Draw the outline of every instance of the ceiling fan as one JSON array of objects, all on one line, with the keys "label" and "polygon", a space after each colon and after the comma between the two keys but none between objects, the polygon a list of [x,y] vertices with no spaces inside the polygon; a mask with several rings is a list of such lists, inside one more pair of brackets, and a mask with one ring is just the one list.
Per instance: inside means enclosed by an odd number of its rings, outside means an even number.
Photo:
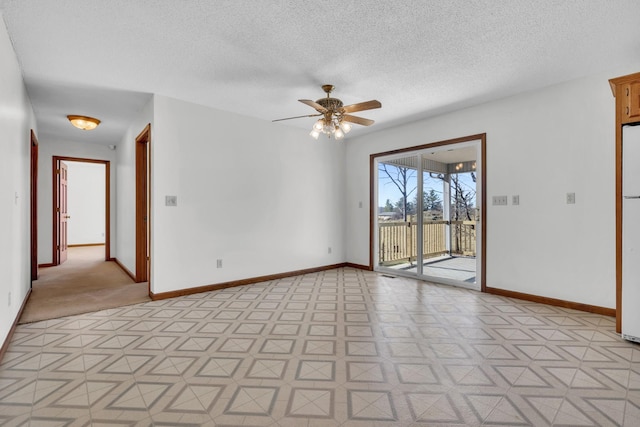
[{"label": "ceiling fan", "polygon": [[381,102],[374,100],[343,106],[342,100],[329,96],[334,89],[334,85],[326,84],[321,87],[326,94],[326,98],[321,98],[315,101],[304,99],[300,99],[299,101],[315,109],[319,113],[308,115],[298,116],[274,120],[272,122],[301,118],[323,116],[314,124],[310,135],[316,140],[322,132],[330,138],[333,135],[335,139],[342,139],[351,129],[351,123],[367,126],[373,125],[374,121],[369,119],[351,115],[350,113],[372,109],[381,108]]}]

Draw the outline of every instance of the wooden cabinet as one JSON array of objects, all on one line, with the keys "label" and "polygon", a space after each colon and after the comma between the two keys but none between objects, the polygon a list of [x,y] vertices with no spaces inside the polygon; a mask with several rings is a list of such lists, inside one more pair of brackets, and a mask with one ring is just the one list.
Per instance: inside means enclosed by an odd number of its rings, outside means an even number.
[{"label": "wooden cabinet", "polygon": [[609,80],[612,89],[616,98],[616,118],[619,124],[633,123],[640,121],[640,73],[620,77]]},{"label": "wooden cabinet", "polygon": [[626,97],[626,103],[627,103],[625,111],[626,118],[631,122],[638,121],[640,120],[640,81],[635,81],[626,85],[624,90]]}]

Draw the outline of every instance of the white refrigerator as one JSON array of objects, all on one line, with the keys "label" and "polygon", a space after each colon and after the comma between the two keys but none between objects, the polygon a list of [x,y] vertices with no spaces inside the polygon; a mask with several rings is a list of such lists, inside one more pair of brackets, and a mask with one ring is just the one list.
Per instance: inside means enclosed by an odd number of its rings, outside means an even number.
[{"label": "white refrigerator", "polygon": [[623,172],[622,192],[623,196],[622,221],[622,338],[640,343],[640,126],[632,126],[628,125],[623,127],[622,145],[623,155]]}]

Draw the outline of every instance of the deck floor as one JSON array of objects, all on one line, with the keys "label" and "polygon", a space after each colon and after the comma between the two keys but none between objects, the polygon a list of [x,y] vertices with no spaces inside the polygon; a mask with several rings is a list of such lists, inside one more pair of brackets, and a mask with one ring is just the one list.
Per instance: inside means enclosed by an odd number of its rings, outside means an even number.
[{"label": "deck floor", "polygon": [[[423,265],[423,274],[426,276],[441,278],[472,284],[476,283],[476,257],[452,256],[446,255],[435,258],[431,258],[425,261]],[[393,269],[413,273],[417,273],[417,266],[414,262],[413,266],[407,263],[390,267]]]}]

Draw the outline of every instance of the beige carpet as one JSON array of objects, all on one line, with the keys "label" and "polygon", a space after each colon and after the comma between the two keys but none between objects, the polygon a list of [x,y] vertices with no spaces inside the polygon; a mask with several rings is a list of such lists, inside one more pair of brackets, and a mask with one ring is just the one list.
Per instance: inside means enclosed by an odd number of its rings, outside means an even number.
[{"label": "beige carpet", "polygon": [[96,311],[150,301],[147,283],[136,283],[114,262],[104,262],[104,246],[70,247],[67,261],[58,266],[39,269],[39,279],[33,282],[32,293],[21,317],[19,323],[28,323]]}]

